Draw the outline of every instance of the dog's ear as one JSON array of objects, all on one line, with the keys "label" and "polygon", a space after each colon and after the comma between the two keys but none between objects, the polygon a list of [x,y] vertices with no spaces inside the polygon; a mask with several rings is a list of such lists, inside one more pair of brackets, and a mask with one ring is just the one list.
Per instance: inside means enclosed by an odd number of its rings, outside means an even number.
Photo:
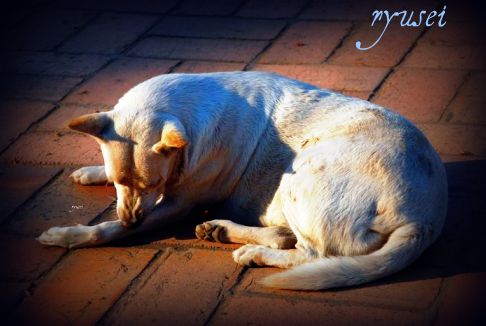
[{"label": "dog's ear", "polygon": [[189,141],[184,127],[179,120],[175,119],[170,119],[165,122],[161,134],[161,140],[152,146],[152,150],[157,153],[163,153],[171,149],[179,149],[184,147],[188,145]]},{"label": "dog's ear", "polygon": [[102,134],[103,130],[107,127],[110,122],[109,116],[105,113],[92,113],[94,114],[89,114],[78,117],[70,121],[69,128],[78,131],[89,134],[98,138],[102,138]]}]

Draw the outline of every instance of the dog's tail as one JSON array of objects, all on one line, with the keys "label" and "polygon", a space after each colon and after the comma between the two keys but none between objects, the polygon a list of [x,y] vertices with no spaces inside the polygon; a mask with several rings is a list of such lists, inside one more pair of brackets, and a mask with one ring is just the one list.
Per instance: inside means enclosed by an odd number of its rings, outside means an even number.
[{"label": "dog's tail", "polygon": [[431,233],[414,224],[408,224],[398,228],[392,232],[384,246],[378,250],[367,255],[348,257],[343,256],[326,258],[319,258],[310,262],[295,267],[284,272],[275,274],[265,278],[260,283],[264,286],[283,289],[306,290],[317,290],[356,285],[374,280],[396,272],[404,268],[414,261],[425,249],[432,239]]}]

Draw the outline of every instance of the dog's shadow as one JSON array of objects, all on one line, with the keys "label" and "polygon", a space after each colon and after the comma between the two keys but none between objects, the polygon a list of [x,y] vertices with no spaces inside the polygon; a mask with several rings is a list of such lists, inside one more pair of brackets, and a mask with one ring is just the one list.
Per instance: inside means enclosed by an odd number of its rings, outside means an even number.
[{"label": "dog's shadow", "polygon": [[[449,191],[448,214],[441,236],[430,248],[426,250],[418,260],[409,267],[398,273],[380,280],[357,287],[357,288],[428,279],[433,279],[465,273],[480,272],[486,272],[486,258],[484,241],[482,239],[486,230],[485,210],[486,196],[486,160],[453,162],[445,164],[448,177]],[[162,242],[167,239],[182,240],[191,240],[196,238],[194,231],[196,225],[210,219],[203,211],[194,211],[189,218],[172,226],[144,233],[143,235],[137,235],[115,242],[116,246],[142,246]]]}]

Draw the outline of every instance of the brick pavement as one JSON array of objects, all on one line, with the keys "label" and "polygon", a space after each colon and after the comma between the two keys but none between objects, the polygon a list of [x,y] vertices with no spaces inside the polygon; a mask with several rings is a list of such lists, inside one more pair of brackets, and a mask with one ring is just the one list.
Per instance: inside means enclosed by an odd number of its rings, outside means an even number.
[{"label": "brick pavement", "polygon": [[[485,317],[482,305],[486,282],[486,257],[484,251],[486,176],[485,52],[486,46],[477,14],[480,10],[458,1],[448,4],[446,28],[403,28],[394,23],[377,46],[366,53],[355,49],[356,39],[368,44],[377,37],[377,29],[369,29],[372,8],[396,10],[405,6],[387,1],[252,0],[86,1],[39,0],[23,2],[23,7],[6,8],[2,13],[0,105],[0,182],[3,200],[0,206],[0,264],[0,317],[10,323],[101,324],[192,324],[196,325],[303,324],[473,324]],[[114,188],[107,186],[84,187],[71,184],[67,176],[77,166],[101,163],[102,158],[93,139],[66,130],[66,121],[80,114],[108,110],[126,90],[149,77],[164,73],[251,70],[273,71],[388,106],[414,121],[427,135],[444,160],[449,178],[449,213],[441,238],[411,267],[391,277],[358,287],[317,292],[267,290],[258,285],[259,278],[277,271],[273,268],[242,269],[232,262],[231,251],[239,246],[196,241],[192,229],[205,216],[196,216],[180,224],[100,248],[73,250],[41,247],[33,238],[46,228],[56,225],[90,224],[114,218]],[[438,4],[418,2],[409,8],[441,8]]]}]

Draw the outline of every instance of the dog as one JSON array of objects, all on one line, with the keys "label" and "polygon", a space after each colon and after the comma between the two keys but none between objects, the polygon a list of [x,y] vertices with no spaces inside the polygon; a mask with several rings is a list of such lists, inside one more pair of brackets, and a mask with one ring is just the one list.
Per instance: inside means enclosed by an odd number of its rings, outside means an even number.
[{"label": "dog", "polygon": [[447,209],[447,179],[442,161],[424,135],[404,117],[370,102],[346,96],[275,74],[259,72],[227,72],[200,74],[172,74],[155,77],[135,86],[122,97],[112,111],[81,116],[70,122],[69,127],[92,136],[100,145],[105,165],[80,168],[71,175],[74,181],[84,185],[113,182],[117,195],[117,220],[90,226],[52,227],[37,238],[42,244],[74,248],[99,245],[133,234],[174,223],[184,218],[194,207],[207,206],[227,219],[217,218],[196,226],[196,237],[213,241],[245,244],[232,253],[235,262],[242,265],[274,266],[288,269],[265,278],[261,281],[264,286],[287,289],[316,290],[362,284],[398,272],[413,262],[440,235]]}]

